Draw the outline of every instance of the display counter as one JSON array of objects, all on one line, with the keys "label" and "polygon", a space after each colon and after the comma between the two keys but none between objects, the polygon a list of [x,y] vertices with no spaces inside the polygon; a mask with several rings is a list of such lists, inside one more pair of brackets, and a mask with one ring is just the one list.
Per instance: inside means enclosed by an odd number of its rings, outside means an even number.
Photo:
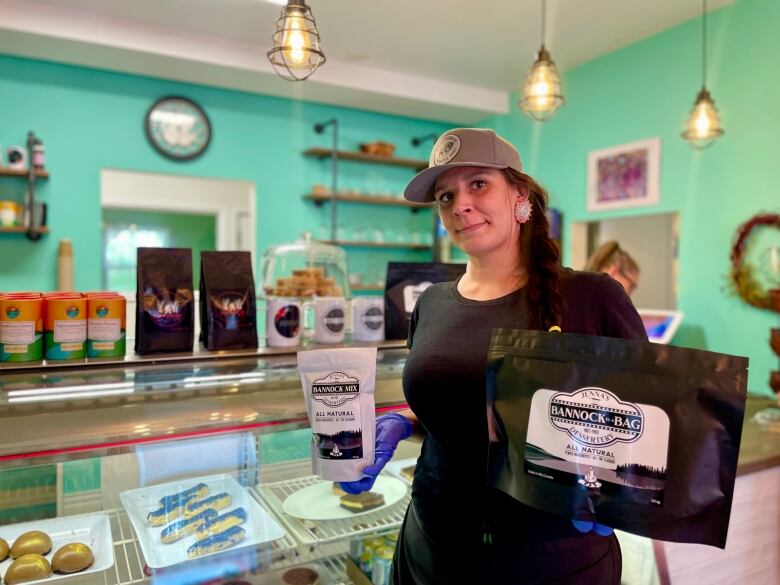
[{"label": "display counter", "polygon": [[[362,582],[347,576],[348,560],[369,537],[381,539],[398,530],[410,498],[409,481],[399,472],[419,456],[419,442],[403,441],[383,476],[391,485],[384,507],[356,514],[322,510],[338,498],[328,485],[311,475],[310,432],[294,353],[283,355],[230,355],[135,361],[119,364],[102,362],[58,367],[27,366],[0,371],[0,537],[15,538],[20,526],[52,533],[53,549],[66,533],[94,543],[95,560],[90,570],[67,578],[79,584],[166,583],[218,583],[228,577],[241,577],[238,583],[284,584],[283,575],[292,568],[307,568],[319,575],[321,585]],[[731,577],[753,557],[751,571],[780,561],[780,487],[780,433],[754,423],[753,414],[769,402],[749,399],[727,550],[621,538],[624,549],[624,583],[682,583],[710,567]],[[192,560],[186,556],[195,536],[164,544],[162,530],[177,519],[166,519],[165,525],[150,526],[148,517],[167,496],[205,483],[212,495],[229,494],[231,501],[220,513],[246,511],[246,536],[224,551]],[[408,350],[385,345],[377,354],[376,404],[379,413],[405,408],[400,379]],[[0,574],[8,569],[9,560],[0,564]]]},{"label": "display counter", "polygon": [[[386,500],[382,508],[356,513],[340,507],[330,485],[311,475],[310,447],[311,435],[294,354],[177,360],[137,361],[120,365],[102,363],[60,367],[29,366],[0,372],[0,537],[11,543],[20,533],[35,529],[48,533],[53,543],[49,561],[60,544],[76,537],[93,548],[93,566],[68,578],[73,583],[215,583],[238,574],[248,583],[284,584],[284,573],[295,567],[309,569],[320,576],[320,584],[349,583],[346,566],[349,551],[368,537],[381,539],[399,528],[410,497],[409,480],[401,476],[399,463],[414,464],[420,443],[405,441],[382,479]],[[226,550],[191,560],[189,555],[213,552],[193,549],[199,532],[166,544],[164,530],[182,517],[167,516],[150,522],[167,497],[204,484],[204,497],[215,497],[221,514],[236,514],[236,544],[210,543],[214,550],[224,546]],[[407,349],[395,347],[378,351],[375,399],[378,413],[405,408],[400,380]],[[0,563],[0,575],[9,569],[10,559]],[[56,573],[46,581],[64,578]]]}]

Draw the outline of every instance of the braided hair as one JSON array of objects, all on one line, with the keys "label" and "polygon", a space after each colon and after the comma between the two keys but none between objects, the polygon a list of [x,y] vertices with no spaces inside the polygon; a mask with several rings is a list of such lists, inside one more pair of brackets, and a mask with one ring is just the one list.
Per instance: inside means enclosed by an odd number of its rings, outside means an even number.
[{"label": "braided hair", "polygon": [[531,219],[522,226],[520,243],[523,262],[528,276],[526,287],[529,312],[529,326],[533,329],[547,330],[554,325],[560,326],[565,308],[564,299],[560,289],[561,268],[559,246],[549,235],[549,224],[546,213],[548,205],[548,195],[545,189],[532,177],[510,168],[504,171],[507,181],[511,184],[519,186],[522,192],[527,192],[532,209]]}]

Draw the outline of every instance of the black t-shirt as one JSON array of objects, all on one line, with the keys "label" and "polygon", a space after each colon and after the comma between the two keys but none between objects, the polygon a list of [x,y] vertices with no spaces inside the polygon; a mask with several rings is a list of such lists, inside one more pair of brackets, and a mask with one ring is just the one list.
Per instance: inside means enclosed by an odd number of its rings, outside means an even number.
[{"label": "black t-shirt", "polygon": [[[419,298],[411,317],[408,343],[410,350],[403,374],[403,386],[407,402],[427,432],[415,473],[412,491],[414,505],[424,529],[431,539],[447,542],[451,537],[463,542],[482,538],[483,529],[522,543],[538,543],[580,536],[569,521],[527,507],[499,491],[486,487],[489,444],[486,411],[486,369],[488,348],[492,330],[497,327],[528,329],[528,315],[524,288],[495,300],[477,301],[464,298],[457,290],[457,281],[432,285]],[[608,275],[573,271],[565,269],[561,281],[561,290],[566,305],[561,325],[563,332],[633,339],[647,339],[640,316],[621,286]]]}]

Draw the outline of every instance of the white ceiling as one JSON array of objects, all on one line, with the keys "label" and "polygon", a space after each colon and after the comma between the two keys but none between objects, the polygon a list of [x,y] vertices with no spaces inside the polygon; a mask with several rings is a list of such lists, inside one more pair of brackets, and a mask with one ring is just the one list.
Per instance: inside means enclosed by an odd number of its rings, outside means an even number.
[{"label": "white ceiling", "polygon": [[[0,52],[15,54],[181,80],[460,123],[470,123],[509,108],[508,92],[518,89],[540,43],[540,0],[310,0],[328,62],[305,83],[293,84],[276,79],[264,56],[281,7],[266,0],[0,0]],[[560,69],[571,68],[698,16],[702,6],[698,0],[547,0],[546,44]],[[736,0],[709,0],[709,9],[718,9]]]}]

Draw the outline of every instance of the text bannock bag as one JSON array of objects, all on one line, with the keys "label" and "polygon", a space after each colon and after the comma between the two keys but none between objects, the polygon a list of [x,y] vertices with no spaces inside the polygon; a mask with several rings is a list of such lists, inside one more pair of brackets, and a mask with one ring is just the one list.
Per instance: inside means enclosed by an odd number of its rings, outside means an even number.
[{"label": "text bannock bag", "polygon": [[329,481],[357,481],[364,477],[363,468],[374,463],[375,439],[375,385],[377,348],[339,348],[300,351],[297,355],[298,365],[312,433],[312,472]]},{"label": "text bannock bag", "polygon": [[747,358],[630,340],[581,335],[502,329],[494,330],[488,357],[488,401],[493,400],[497,426],[505,442],[506,456],[492,472],[491,484],[524,504],[564,517],[594,522],[650,538],[725,547],[734,486],[746,398]]}]

